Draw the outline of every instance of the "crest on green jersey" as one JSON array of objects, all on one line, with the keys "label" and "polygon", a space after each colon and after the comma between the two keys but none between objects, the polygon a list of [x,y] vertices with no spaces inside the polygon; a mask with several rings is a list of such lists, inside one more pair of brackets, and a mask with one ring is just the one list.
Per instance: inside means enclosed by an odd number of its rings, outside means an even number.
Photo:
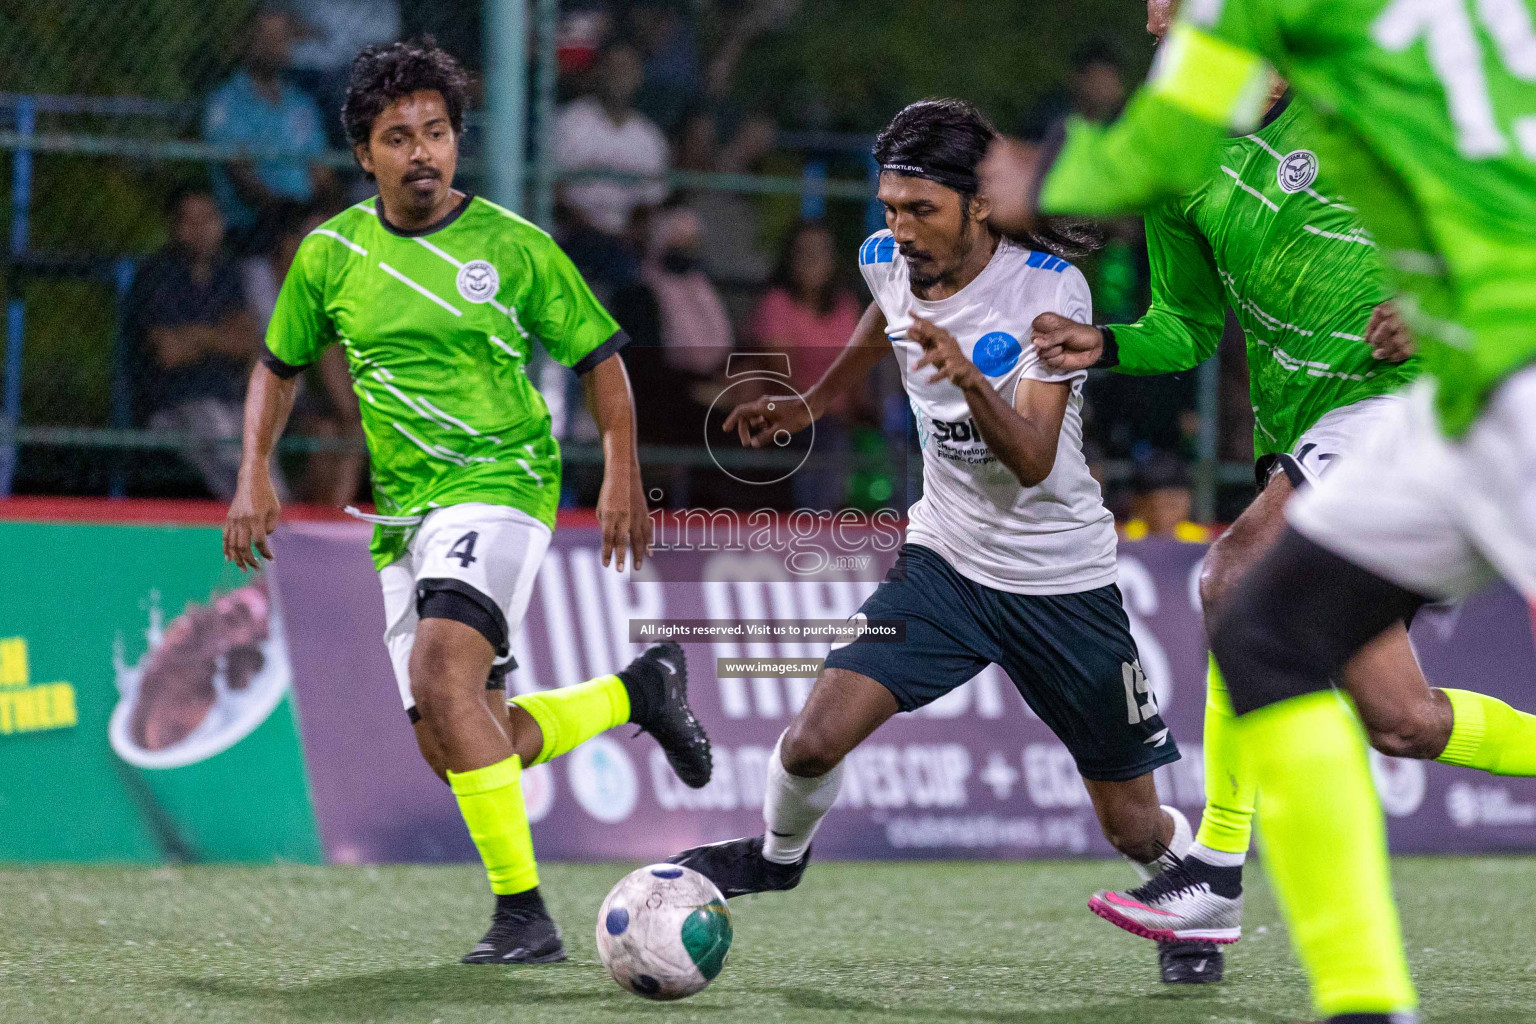
[{"label": "crest on green jersey", "polygon": [[1309,187],[1317,178],[1319,167],[1318,157],[1312,150],[1300,149],[1287,154],[1280,162],[1277,173],[1278,183],[1281,190],[1288,194],[1299,192]]},{"label": "crest on green jersey", "polygon": [[500,286],[499,275],[494,266],[486,260],[476,259],[463,264],[456,275],[456,286],[460,295],[469,302],[479,304],[488,302],[494,298]]}]

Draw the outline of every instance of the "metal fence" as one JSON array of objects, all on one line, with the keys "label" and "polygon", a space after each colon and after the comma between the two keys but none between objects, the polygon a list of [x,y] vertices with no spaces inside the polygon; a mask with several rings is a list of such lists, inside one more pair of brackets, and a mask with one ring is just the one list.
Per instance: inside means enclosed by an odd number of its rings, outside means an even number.
[{"label": "metal fence", "polygon": [[[7,239],[3,269],[6,331],[0,373],[0,496],[11,492],[20,462],[57,470],[41,474],[44,487],[122,494],[128,460],[185,448],[191,439],[179,434],[132,429],[119,311],[138,260],[165,236],[165,201],[176,186],[225,161],[292,155],[214,144],[199,137],[204,100],[238,67],[260,0],[67,0],[17,0],[0,15],[0,187],[8,189],[1,215]],[[557,178],[550,141],[555,105],[557,0],[486,0],[481,4],[410,0],[399,5],[401,34],[435,31],[481,74],[483,106],[473,113],[461,169],[477,190],[550,225]],[[740,193],[780,203],[793,215],[820,216],[835,208],[846,221],[869,229],[879,224],[867,139],[823,133],[780,133],[777,143],[787,174],[757,175],[674,172],[667,177],[673,188]],[[1216,371],[1210,363],[1201,371],[1199,513],[1210,519],[1218,480],[1246,480],[1247,468],[1216,460]],[[290,436],[284,446],[293,451],[334,450],[356,442]],[[353,167],[351,153],[337,147],[310,159],[343,170]],[[601,456],[578,443],[567,448],[569,460],[578,465]],[[1109,473],[1124,477],[1129,467],[1115,463]],[[684,461],[682,453],[653,453]]]}]

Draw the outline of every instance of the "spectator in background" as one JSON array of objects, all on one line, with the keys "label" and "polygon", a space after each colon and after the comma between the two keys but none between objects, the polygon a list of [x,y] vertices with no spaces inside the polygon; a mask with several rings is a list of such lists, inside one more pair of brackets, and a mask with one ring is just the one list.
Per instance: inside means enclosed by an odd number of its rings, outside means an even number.
[{"label": "spectator in background", "polygon": [[[402,24],[399,0],[290,0],[290,8],[295,19],[292,64],[298,79],[319,102],[322,110],[339,110],[345,94],[351,64],[360,50],[367,46],[392,42],[401,37]],[[347,144],[339,117],[324,117],[321,122],[333,145],[343,149]]]},{"label": "spectator in background", "polygon": [[[300,500],[341,507],[354,499],[365,463],[359,411],[342,346],[330,346],[299,386],[291,421],[297,435],[332,440],[347,438],[358,442],[359,451],[318,451],[308,453],[299,492]],[[274,239],[268,252],[242,260],[241,268],[245,294],[252,317],[263,335],[272,315],[280,289],[303,238],[324,221],[323,215],[295,203],[274,218]]]},{"label": "spectator in background", "polygon": [[321,112],[314,98],[281,77],[289,65],[294,23],[284,10],[267,6],[258,11],[250,32],[244,67],[210,95],[204,112],[203,131],[206,141],[250,148],[294,151],[297,158],[235,161],[213,170],[214,195],[242,249],[256,251],[263,247],[265,222],[277,205],[286,202],[334,204],[337,189],[331,169],[303,158],[323,152],[327,145]]},{"label": "spectator in background", "polygon": [[623,28],[625,36],[634,41],[643,59],[643,78],[634,99],[636,108],[664,131],[672,131],[680,124],[685,112],[703,94],[705,79],[696,32],[675,0],[635,0],[628,5]]},{"label": "spectator in background", "polygon": [[[796,393],[804,396],[835,361],[856,328],[862,313],[857,297],[839,278],[835,242],[828,226],[815,220],[799,223],[786,240],[770,287],[752,316],[752,340],[758,347],[787,354],[790,364],[790,383]],[[800,507],[823,509],[838,508],[842,502],[848,459],[852,449],[851,419],[868,411],[855,408],[857,401],[852,393],[840,395],[816,423],[813,460],[836,463],[830,468],[808,467],[794,475],[795,503]]]},{"label": "spectator in background", "polygon": [[[759,206],[751,197],[735,192],[712,189],[689,189],[685,194],[685,204],[698,215],[703,229],[702,266],[712,280],[734,285],[759,286],[767,282],[773,264],[760,243],[761,223]],[[776,130],[771,118],[759,115],[745,119],[725,147],[719,143],[719,116],[713,107],[699,107],[683,120],[677,150],[678,169],[700,172],[749,173],[773,147]]]},{"label": "spectator in background", "polygon": [[[707,414],[734,343],[731,323],[720,295],[700,267],[702,232],[697,216],[685,207],[671,206],[657,211],[651,219],[640,281],[617,295],[609,311],[633,340],[623,353],[637,399],[638,434],[642,445],[699,445]],[[669,496],[680,504],[688,501],[688,474],[680,469],[670,477]]]},{"label": "spectator in background", "polygon": [[[137,424],[155,429],[187,432],[204,441],[183,452],[201,473],[210,493],[224,502],[233,497],[239,467],[242,408],[246,377],[263,344],[255,319],[247,308],[239,268],[223,249],[225,222],[211,192],[186,188],[173,195],[169,209],[172,219],[171,241],[141,265],[125,302],[124,315]],[[213,443],[218,439],[234,439],[236,443]]]},{"label": "spectator in background", "polygon": [[604,171],[643,176],[645,180],[593,180],[569,184],[563,188],[563,198],[588,227],[612,238],[624,235],[637,208],[657,205],[668,191],[663,176],[668,168],[668,147],[660,128],[632,106],[644,70],[640,52],[631,44],[620,42],[605,46],[594,67],[591,78],[593,93],[568,103],[557,116],[554,127],[554,152],[560,171]]},{"label": "spectator in background", "polygon": [[1132,518],[1121,527],[1121,539],[1132,541],[1153,538],[1164,538],[1193,543],[1208,542],[1211,538],[1208,528],[1189,521],[1193,503],[1192,482],[1188,467],[1183,460],[1167,452],[1155,451],[1136,465],[1133,478]]}]

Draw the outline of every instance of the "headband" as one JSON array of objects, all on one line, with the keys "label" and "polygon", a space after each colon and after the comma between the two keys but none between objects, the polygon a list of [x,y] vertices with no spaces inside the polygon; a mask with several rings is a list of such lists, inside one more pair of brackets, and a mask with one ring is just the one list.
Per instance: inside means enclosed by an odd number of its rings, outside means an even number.
[{"label": "headband", "polygon": [[886,163],[881,166],[881,171],[927,179],[963,194],[975,194],[979,187],[978,177],[974,170],[965,170],[948,167],[928,167],[897,163]]}]

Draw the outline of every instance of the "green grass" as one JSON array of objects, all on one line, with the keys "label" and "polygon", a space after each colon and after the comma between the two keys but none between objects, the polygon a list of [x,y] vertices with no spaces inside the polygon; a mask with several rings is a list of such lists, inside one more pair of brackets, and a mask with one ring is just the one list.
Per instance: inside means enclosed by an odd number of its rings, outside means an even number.
[{"label": "green grass", "polygon": [[[1220,986],[1169,989],[1157,983],[1153,947],[1090,916],[1083,904],[1091,889],[1130,881],[1123,864],[1093,863],[819,864],[797,891],[733,902],[737,938],[724,972],[711,989],[681,1004],[649,1004],[615,987],[595,957],[595,911],[622,865],[548,865],[544,886],[572,954],[567,964],[526,968],[463,967],[455,960],[482,932],[489,901],[474,867],[177,868],[173,869],[55,868],[0,871],[0,1021],[33,1024],[360,1022],[568,1024],[625,1019],[721,1024],[766,1022],[978,1022],[1033,1024],[1280,1024],[1308,1017],[1303,982],[1258,871],[1251,873],[1246,939],[1228,956],[1228,980]],[[1528,858],[1399,860],[1397,877],[1413,964],[1432,1024],[1512,1024],[1536,1020],[1536,862]]]}]

